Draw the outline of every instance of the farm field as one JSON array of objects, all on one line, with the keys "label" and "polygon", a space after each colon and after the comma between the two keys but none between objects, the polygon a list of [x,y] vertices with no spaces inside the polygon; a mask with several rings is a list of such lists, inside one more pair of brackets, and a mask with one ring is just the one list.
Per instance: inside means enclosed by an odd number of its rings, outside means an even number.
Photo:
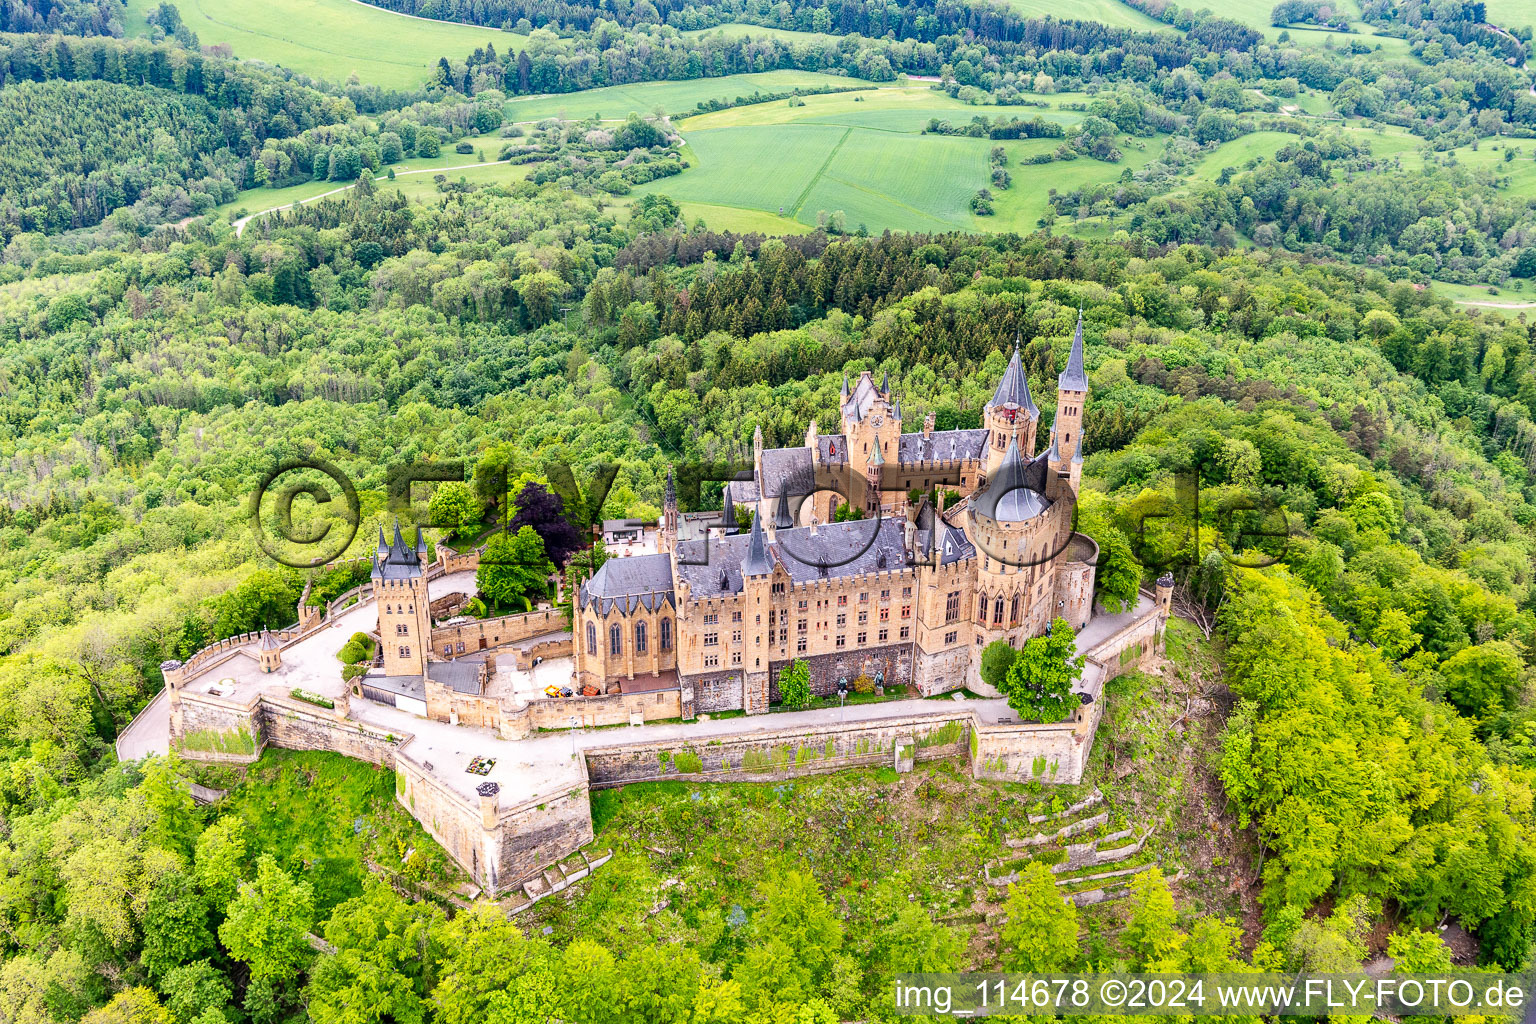
[{"label": "farm field", "polygon": [[[178,5],[183,19],[204,46],[228,43],[237,57],[264,62],[340,84],[355,71],[364,83],[405,90],[422,85],[441,56],[461,60],[475,49],[492,42],[499,52],[522,49],[527,38],[498,30],[423,19],[412,19],[352,0],[182,0]],[[146,33],[146,15],[159,0],[127,0],[126,27],[130,33]]]},{"label": "farm field", "polygon": [[790,43],[816,43],[835,42],[842,37],[828,33],[808,32],[739,23],[728,23],[705,29],[690,30],[680,33],[686,38],[697,38],[707,35],[717,35],[733,39],[750,36],[755,39],[768,38]]},{"label": "farm field", "polygon": [[1060,19],[1073,19],[1095,21],[1115,27],[1146,31],[1175,31],[1169,27],[1117,0],[1007,0],[1007,6],[1025,16],[1042,18],[1048,16]]},{"label": "farm field", "polygon": [[858,79],[821,73],[782,70],[675,82],[659,82],[607,87],[580,92],[520,98],[509,101],[505,109],[509,120],[522,122],[554,117],[577,119],[599,116],[605,119],[623,120],[629,113],[650,113],[657,109],[673,114],[684,114],[696,108],[699,102],[715,99],[729,100],[758,93],[786,92],[796,88],[849,87],[869,84]]},{"label": "farm field", "polygon": [[1289,133],[1273,131],[1262,131],[1252,133],[1222,144],[1201,159],[1194,167],[1194,178],[1198,180],[1215,181],[1221,170],[1227,167],[1242,169],[1247,162],[1255,157],[1273,158],[1274,154],[1288,143],[1298,141],[1298,137]]},{"label": "farm field", "polygon": [[1536,25],[1536,10],[1528,0],[1487,0],[1485,5],[1486,17],[1489,23],[1509,29],[1525,27]]},{"label": "farm field", "polygon": [[[787,100],[756,104],[691,116],[677,123],[684,134],[720,128],[807,123],[835,124],[917,134],[933,116],[961,124],[979,113],[997,117],[1000,110],[975,107],[960,102],[921,83],[902,86],[887,86],[858,92],[803,97],[803,106],[790,107]],[[1050,115],[1050,111],[1036,111],[1032,108],[1009,108],[1013,110]]]}]

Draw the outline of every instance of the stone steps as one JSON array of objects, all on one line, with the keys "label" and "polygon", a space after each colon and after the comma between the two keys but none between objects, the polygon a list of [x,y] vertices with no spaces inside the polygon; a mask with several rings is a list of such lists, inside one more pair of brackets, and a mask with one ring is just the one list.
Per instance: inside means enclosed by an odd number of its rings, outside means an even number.
[{"label": "stone steps", "polygon": [[613,850],[608,850],[600,855],[590,857],[584,850],[544,870],[538,875],[522,884],[525,901],[507,910],[507,916],[512,917],[528,909],[540,900],[568,888],[572,884],[585,878],[612,858]]}]

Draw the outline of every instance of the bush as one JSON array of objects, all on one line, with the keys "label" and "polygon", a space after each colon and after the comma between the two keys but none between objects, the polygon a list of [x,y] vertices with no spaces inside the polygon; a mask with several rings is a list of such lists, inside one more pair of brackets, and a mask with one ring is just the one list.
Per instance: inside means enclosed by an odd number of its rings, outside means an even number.
[{"label": "bush", "polygon": [[872,678],[866,674],[861,674],[852,681],[851,688],[854,693],[864,695],[872,694],[875,689],[875,684]]},{"label": "bush", "polygon": [[797,710],[807,708],[812,700],[809,682],[809,665],[802,659],[796,659],[792,664],[781,671],[779,678],[779,687],[782,703],[787,708]]},{"label": "bush", "polygon": [[461,141],[455,145],[455,152],[459,154],[471,154],[475,151],[473,145],[467,142]]}]

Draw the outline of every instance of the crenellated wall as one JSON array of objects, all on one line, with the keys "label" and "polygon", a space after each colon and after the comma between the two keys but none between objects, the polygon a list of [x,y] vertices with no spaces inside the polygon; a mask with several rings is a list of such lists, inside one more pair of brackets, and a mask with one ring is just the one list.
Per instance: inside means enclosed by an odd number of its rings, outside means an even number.
[{"label": "crenellated wall", "polygon": [[559,609],[547,609],[495,618],[470,621],[436,628],[431,631],[431,646],[433,654],[439,658],[450,658],[460,654],[489,649],[548,633],[563,631],[568,628],[564,613]]}]

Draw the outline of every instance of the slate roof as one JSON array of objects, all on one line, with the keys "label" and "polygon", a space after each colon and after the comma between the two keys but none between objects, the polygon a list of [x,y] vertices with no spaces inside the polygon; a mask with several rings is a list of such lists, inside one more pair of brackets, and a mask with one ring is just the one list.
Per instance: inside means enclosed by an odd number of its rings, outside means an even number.
[{"label": "slate roof", "polygon": [[[809,526],[777,531],[773,543],[764,542],[764,555],[772,562],[783,567],[795,583],[883,571],[895,571],[907,567],[903,518],[884,517],[879,521],[861,520],[821,525],[813,535]],[[702,540],[679,544],[678,576],[689,583],[693,596],[703,599],[742,591],[743,563],[751,557],[751,536],[736,536],[708,541],[708,564],[700,564],[706,555]]]},{"label": "slate roof", "polygon": [[972,506],[978,514],[999,522],[1022,522],[1044,513],[1054,503],[1044,495],[1045,473],[1049,471],[1047,453],[1027,462],[1022,458],[1016,440],[1011,442],[1002,463],[984,491],[972,497]]},{"label": "slate roof", "polygon": [[1083,326],[1082,313],[1080,309],[1066,369],[1058,377],[1058,390],[1085,392],[1089,389],[1085,370],[1082,331]]},{"label": "slate roof", "polygon": [[[421,576],[424,547],[424,541],[418,528],[418,544],[413,548],[405,543],[398,520],[395,524],[394,539],[384,551],[375,555],[371,575],[373,579],[403,579]],[[380,537],[382,544],[383,536],[382,529]]]},{"label": "slate roof", "polygon": [[856,420],[862,420],[868,415],[876,400],[880,398],[881,394],[867,373],[862,373],[852,392],[842,403],[842,412],[845,418],[850,415]]},{"label": "slate roof", "polygon": [[1029,388],[1027,376],[1022,366],[1019,345],[1016,339],[1015,349],[1003,376],[989,405],[993,407],[1003,407],[1012,406],[1023,410],[1032,418],[1038,418],[1039,411],[1032,398]]},{"label": "slate roof", "polygon": [[616,605],[626,614],[642,607],[652,611],[664,603],[673,603],[670,556],[666,553],[628,557],[609,558],[580,590],[579,603],[582,610],[595,603],[604,615]]},{"label": "slate roof", "polygon": [[761,497],[772,498],[778,497],[781,480],[786,484],[791,495],[809,495],[817,490],[814,466],[809,448],[803,446],[798,448],[767,449],[762,454],[762,476],[760,487]]},{"label": "slate roof", "polygon": [[927,559],[936,556],[937,564],[942,566],[974,556],[975,549],[962,530],[945,522],[925,496],[916,515],[916,547]]},{"label": "slate roof", "polygon": [[425,685],[422,677],[413,675],[386,675],[369,673],[359,678],[359,683],[364,687],[423,700],[425,699]]},{"label": "slate roof", "polygon": [[818,443],[819,457],[822,464],[847,464],[847,442],[844,434],[818,436]]},{"label": "slate roof", "polygon": [[427,663],[427,677],[437,682],[443,683],[456,692],[475,695],[480,694],[480,672],[482,663],[478,661],[458,660],[460,661],[432,662]]},{"label": "slate roof", "polygon": [[941,431],[934,431],[929,437],[921,433],[903,434],[898,438],[898,462],[903,465],[927,462],[955,462],[980,459],[984,456],[989,432],[984,428]]}]

